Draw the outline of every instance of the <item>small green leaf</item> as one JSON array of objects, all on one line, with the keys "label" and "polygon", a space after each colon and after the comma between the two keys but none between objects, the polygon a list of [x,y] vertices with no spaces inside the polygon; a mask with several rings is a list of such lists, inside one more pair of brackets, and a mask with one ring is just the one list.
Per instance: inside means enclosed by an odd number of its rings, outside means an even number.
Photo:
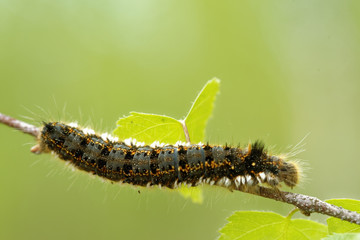
[{"label": "small green leaf", "polygon": [[[218,92],[220,80],[214,79],[207,82],[207,83],[198,95],[189,112],[185,120],[183,121],[166,116],[151,114],[132,112],[130,116],[119,119],[117,123],[118,127],[113,132],[115,136],[122,140],[129,138],[135,139],[146,144],[150,144],[156,141],[161,143],[174,144],[179,141],[186,142],[186,135],[188,134],[192,143],[196,143],[204,141],[205,130],[206,124],[212,112],[216,95]],[[202,190],[198,188],[182,186],[178,191],[183,196],[186,198],[191,198],[194,203],[202,203],[203,199]],[[183,125],[185,123],[187,130],[187,134],[185,131]]]},{"label": "small green leaf", "polygon": [[201,188],[199,187],[189,187],[185,185],[183,185],[177,190],[185,199],[189,198],[191,199],[193,203],[202,204],[203,202],[203,193]]},{"label": "small green leaf", "polygon": [[245,211],[241,212],[236,212],[228,218],[229,223],[220,230],[221,235],[219,240],[234,239],[240,240],[243,239],[295,239],[321,239],[327,235],[327,226],[310,220],[300,219],[291,220],[291,219],[272,212],[258,212]]},{"label": "small green leaf", "polygon": [[174,144],[178,141],[186,142],[186,135],[182,124],[185,122],[190,139],[192,143],[197,143],[205,140],[204,139],[206,124],[212,112],[216,94],[218,93],[219,85],[220,81],[216,79],[208,81],[197,97],[184,121],[177,120],[167,116],[134,112],[131,112],[131,115],[127,117],[119,119],[117,123],[118,127],[112,132],[120,139],[133,138],[140,142],[144,142],[148,144],[158,141],[163,143]]},{"label": "small green leaf", "polygon": [[176,143],[178,141],[185,141],[185,137],[181,123],[177,120],[173,118],[165,116],[135,112],[131,112],[131,115],[127,117],[119,119],[117,123],[118,127],[114,130],[114,134],[121,139],[133,138],[140,142],[144,142],[149,145],[155,141],[172,144]]},{"label": "small green leaf", "polygon": [[207,83],[198,95],[189,112],[185,119],[185,123],[187,127],[189,133],[190,139],[192,143],[197,143],[203,141],[205,136],[205,128],[209,118],[212,113],[216,96],[219,90],[220,81],[218,79],[214,79],[207,82]]},{"label": "small green leaf", "polygon": [[340,234],[334,233],[336,234],[329,235],[326,237],[321,240],[360,240],[360,234],[352,233],[348,233]]},{"label": "small green leaf", "polygon": [[[360,233],[360,227],[359,225],[338,219],[338,218],[331,217],[327,219],[327,221],[329,229],[329,233]],[[342,207],[349,210],[354,211],[360,212],[360,202],[359,200],[347,199],[329,199],[331,200],[326,200],[326,202],[334,205]]]}]

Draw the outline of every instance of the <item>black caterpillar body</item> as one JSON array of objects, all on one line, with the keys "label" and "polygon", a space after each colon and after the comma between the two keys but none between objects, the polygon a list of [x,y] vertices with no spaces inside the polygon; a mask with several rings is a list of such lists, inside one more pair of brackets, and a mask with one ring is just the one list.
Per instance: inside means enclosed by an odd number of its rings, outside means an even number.
[{"label": "black caterpillar body", "polygon": [[207,144],[201,145],[168,145],[156,147],[128,145],[123,142],[113,141],[59,122],[44,123],[40,138],[40,145],[43,151],[53,151],[62,159],[71,163],[78,168],[116,182],[120,182],[143,186],[159,185],[174,188],[183,183],[188,185],[195,186],[202,183],[221,186],[231,189],[240,189],[246,187],[257,186],[260,182],[274,187],[278,187],[282,181],[288,186],[293,187],[299,182],[299,169],[296,163],[287,161],[279,157],[268,155],[264,150],[264,145],[260,142],[255,142],[244,149],[225,146],[215,146]]}]

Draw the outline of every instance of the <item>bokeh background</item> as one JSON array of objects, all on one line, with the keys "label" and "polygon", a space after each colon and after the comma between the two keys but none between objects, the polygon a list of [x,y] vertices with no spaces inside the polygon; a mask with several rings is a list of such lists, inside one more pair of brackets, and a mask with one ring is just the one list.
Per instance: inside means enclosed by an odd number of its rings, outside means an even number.
[{"label": "bokeh background", "polygon": [[[306,134],[304,152],[296,156],[307,163],[306,171],[307,178],[294,191],[325,199],[332,198],[360,198],[360,152],[360,1],[352,1],[196,1],[139,1],[94,1],[0,0],[0,112],[40,125],[41,121],[53,120],[76,121],[83,125],[89,125],[100,132],[114,130],[117,119],[133,111],[163,114],[179,118],[184,117],[197,93],[210,78],[217,77],[222,81],[213,116],[208,124],[206,138],[211,143],[247,144],[250,140],[262,139],[277,153],[289,151],[289,146],[297,144]],[[83,172],[74,172],[53,156],[47,155],[35,156],[28,151],[35,142],[33,138],[0,125],[0,239],[214,239],[219,235],[217,231],[227,222],[226,218],[237,210],[252,210],[273,211],[286,215],[293,207],[258,197],[214,187],[204,188],[205,198],[203,205],[197,205],[173,192],[156,189],[140,189],[129,186],[105,183]],[[325,222],[325,217],[313,213],[310,219]]]}]

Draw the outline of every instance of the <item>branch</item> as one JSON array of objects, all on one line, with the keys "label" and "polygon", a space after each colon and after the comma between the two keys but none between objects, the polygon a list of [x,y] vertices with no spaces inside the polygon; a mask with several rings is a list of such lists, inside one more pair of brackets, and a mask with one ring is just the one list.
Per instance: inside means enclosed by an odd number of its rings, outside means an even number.
[{"label": "branch", "polygon": [[[360,214],[356,212],[347,210],[337,206],[324,202],[317,198],[301,194],[282,191],[275,189],[263,187],[259,187],[259,191],[256,192],[243,190],[243,192],[249,193],[263,197],[290,204],[295,206],[304,214],[308,216],[312,213],[318,213],[330,216],[344,220],[353,223],[360,225]],[[36,137],[37,138],[40,133],[40,129],[34,126],[16,119],[7,116],[0,113],[0,122],[17,129],[25,133]],[[31,152],[39,153],[33,150]]]},{"label": "branch", "polygon": [[24,133],[29,134],[37,138],[40,132],[40,129],[37,127],[19,120],[13,118],[9,116],[0,113],[0,122],[11,127],[19,130],[23,132]]},{"label": "branch", "polygon": [[243,190],[243,192],[249,193],[263,197],[290,204],[296,206],[304,215],[308,216],[312,213],[318,213],[330,216],[353,223],[360,225],[360,214],[354,211],[351,211],[325,202],[315,197],[305,195],[301,194],[282,191],[275,189],[268,188],[264,187],[259,187],[259,191],[256,192]]}]

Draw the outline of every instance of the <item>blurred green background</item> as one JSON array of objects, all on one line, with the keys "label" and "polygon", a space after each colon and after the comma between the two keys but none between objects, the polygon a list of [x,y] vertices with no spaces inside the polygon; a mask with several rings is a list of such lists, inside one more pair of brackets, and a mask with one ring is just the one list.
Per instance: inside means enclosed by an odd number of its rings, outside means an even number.
[{"label": "blurred green background", "polygon": [[[247,144],[249,140],[262,139],[276,152],[287,152],[290,145],[295,145],[307,134],[305,152],[296,156],[307,163],[305,182],[292,190],[321,198],[360,198],[360,156],[360,1],[189,1],[133,1],[93,1],[0,0],[0,112],[37,124],[44,120],[76,121],[100,131],[111,131],[119,117],[134,111],[163,114],[179,118],[184,117],[196,95],[207,81],[213,77],[221,78],[221,88],[212,117],[207,128],[206,140],[215,144]],[[214,187],[205,187],[205,202],[200,206],[172,192],[156,189],[141,189],[141,195],[135,187],[106,183],[81,172],[73,172],[62,162],[50,155],[33,156],[28,150],[35,144],[34,139],[1,125],[0,130],[1,157],[0,178],[0,239],[214,239],[219,235],[216,231],[226,223],[226,218],[237,210],[253,210],[274,211],[285,215],[291,210],[291,206],[250,195]],[[310,218],[324,222],[325,217],[315,214]]]}]

